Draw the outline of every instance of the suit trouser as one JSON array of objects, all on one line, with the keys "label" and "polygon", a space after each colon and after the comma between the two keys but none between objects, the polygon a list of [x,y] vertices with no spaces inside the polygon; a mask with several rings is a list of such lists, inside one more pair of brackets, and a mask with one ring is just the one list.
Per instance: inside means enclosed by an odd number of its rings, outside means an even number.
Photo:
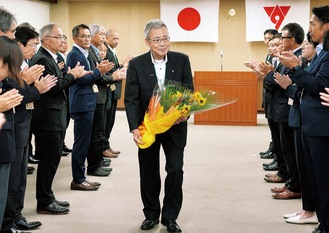
[{"label": "suit trouser", "polygon": [[102,154],[105,149],[104,150],[105,138],[105,132],[106,110],[106,104],[97,104],[96,107],[94,114],[91,134],[90,143],[90,144],[87,156],[88,166],[88,171],[94,171],[99,167],[100,167],[103,160],[103,158]]},{"label": "suit trouser", "polygon": [[320,224],[318,228],[325,233],[329,233],[329,168],[329,137],[325,137],[309,136],[302,132],[302,140],[308,177],[312,185],[312,189],[314,197],[316,209],[316,213]]},{"label": "suit trouser", "polygon": [[111,134],[115,121],[117,105],[118,100],[114,99],[112,99],[112,103],[110,108],[107,110],[106,117],[105,137],[106,144],[105,145],[105,149],[109,149],[111,147],[110,144],[110,138]]},{"label": "suit trouser", "polygon": [[9,231],[13,227],[16,220],[16,215],[20,215],[24,205],[24,200],[26,187],[27,175],[27,166],[28,144],[24,147],[16,147],[16,153],[15,160],[11,164],[9,180],[7,202],[3,222],[1,230],[4,231]]},{"label": "suit trouser", "polygon": [[178,148],[167,132],[166,133],[160,134],[156,136],[156,140],[148,149],[139,149],[138,152],[139,162],[141,195],[144,207],[143,211],[146,218],[149,219],[158,219],[160,215],[161,210],[159,198],[161,188],[160,167],[159,161],[160,151],[160,146],[162,145],[166,158],[166,162],[165,169],[167,173],[164,185],[164,196],[162,212],[162,219],[167,220],[177,220],[182,205],[183,195],[182,187],[183,179],[183,156],[184,148]]},{"label": "suit trouser", "polygon": [[288,173],[286,164],[284,160],[281,144],[281,139],[280,134],[279,123],[276,122],[271,119],[268,119],[269,126],[271,130],[271,135],[274,145],[276,156],[276,160],[278,164],[278,171],[277,173],[281,178],[286,179],[288,178]]},{"label": "suit trouser", "polygon": [[312,194],[312,186],[309,182],[309,177],[308,179],[305,157],[303,151],[302,145],[301,132],[300,128],[294,128],[294,129],[295,151],[297,160],[297,166],[299,174],[301,190],[302,194],[302,209],[308,211],[315,211],[315,207],[314,198]]},{"label": "suit trouser", "polygon": [[40,155],[40,160],[38,164],[37,174],[36,189],[37,207],[41,208],[45,208],[54,201],[54,197],[52,189],[52,184],[60,162],[63,144],[64,136],[64,131],[34,131],[36,147],[36,153]]},{"label": "suit trouser", "polygon": [[85,173],[85,163],[87,156],[90,143],[91,134],[93,123],[93,119],[94,111],[78,113],[71,113],[71,116],[74,121],[74,141],[72,155],[72,168],[73,182],[78,184],[82,183],[86,180]]},{"label": "suit trouser", "polygon": [[10,163],[0,163],[0,191],[1,189],[0,196],[0,226],[2,226],[2,223],[6,205],[7,198],[9,178],[10,170]]},{"label": "suit trouser", "polygon": [[281,146],[284,159],[288,172],[288,177],[289,179],[286,185],[289,190],[293,192],[299,193],[301,192],[299,179],[299,175],[297,167],[297,160],[295,152],[294,139],[294,132],[293,128],[289,126],[287,122],[280,122],[279,125],[281,141]]}]

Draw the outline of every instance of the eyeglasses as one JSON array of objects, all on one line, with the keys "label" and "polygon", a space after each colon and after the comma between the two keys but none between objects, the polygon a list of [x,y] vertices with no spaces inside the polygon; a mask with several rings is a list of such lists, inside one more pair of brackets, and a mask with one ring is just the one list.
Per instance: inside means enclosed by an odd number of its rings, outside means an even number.
[{"label": "eyeglasses", "polygon": [[26,44],[26,46],[29,46],[33,48],[37,48],[38,45],[34,43],[32,44]]},{"label": "eyeglasses", "polygon": [[91,35],[87,35],[83,34],[84,35],[77,36],[84,40],[88,38],[89,40],[91,37]]},{"label": "eyeglasses", "polygon": [[289,39],[294,37],[291,36],[284,36],[286,37],[282,36],[281,39],[289,38]]},{"label": "eyeglasses", "polygon": [[148,40],[151,41],[155,44],[158,45],[162,42],[167,43],[170,41],[170,37],[163,37],[165,38],[160,39],[162,38],[150,39]]},{"label": "eyeglasses", "polygon": [[63,40],[68,38],[64,35],[61,36],[45,36],[47,37],[54,38],[59,40]]}]

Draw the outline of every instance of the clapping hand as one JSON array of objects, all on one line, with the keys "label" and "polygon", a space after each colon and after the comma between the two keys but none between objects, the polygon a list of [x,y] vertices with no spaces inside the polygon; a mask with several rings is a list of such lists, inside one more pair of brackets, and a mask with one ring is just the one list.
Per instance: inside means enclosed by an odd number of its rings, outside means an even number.
[{"label": "clapping hand", "polygon": [[[17,89],[13,89],[9,91],[8,91],[1,95],[0,96],[0,112],[4,112],[9,110],[10,109],[19,105],[23,99],[23,96],[20,94],[19,93]],[[0,88],[0,92],[1,94],[1,90]]]},{"label": "clapping hand", "polygon": [[45,69],[43,65],[36,64],[31,67],[27,67],[27,65],[21,72],[21,78],[28,84],[30,84],[36,81],[43,73],[43,72]]},{"label": "clapping hand", "polygon": [[54,86],[55,86],[58,80],[57,77],[48,74],[48,75],[39,79],[34,82],[34,86],[38,89],[39,93],[42,94],[48,91]]},{"label": "clapping hand", "polygon": [[78,62],[76,66],[72,69],[69,67],[68,68],[68,74],[72,74],[73,75],[75,79],[80,78],[88,74],[94,73],[92,72],[94,71],[90,71],[84,70],[84,66],[80,66],[80,62]]}]

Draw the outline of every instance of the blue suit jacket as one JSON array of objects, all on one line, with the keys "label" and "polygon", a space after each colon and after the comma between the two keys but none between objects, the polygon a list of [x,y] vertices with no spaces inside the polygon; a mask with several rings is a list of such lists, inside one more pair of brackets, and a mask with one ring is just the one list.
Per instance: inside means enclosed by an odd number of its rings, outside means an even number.
[{"label": "blue suit jacket", "polygon": [[[93,92],[92,87],[94,82],[102,78],[102,77],[98,69],[93,69],[93,73],[84,76],[84,77],[76,79],[76,80],[69,88],[69,109],[70,113],[79,113],[91,111],[94,111],[96,107],[97,94]],[[88,61],[81,51],[77,47],[73,46],[73,49],[69,53],[67,57],[67,66],[73,68],[76,66],[77,62],[80,62],[80,65],[84,66],[86,70],[90,70],[90,66]]]},{"label": "blue suit jacket", "polygon": [[319,96],[319,92],[325,92],[324,88],[329,86],[329,55],[328,51],[322,50],[318,56],[312,61],[307,71],[302,68],[298,68],[294,74],[291,78],[295,82],[300,86],[304,88],[300,108],[301,112],[302,126],[304,131],[306,135],[313,136],[329,136],[329,126],[328,122],[329,116],[329,107],[324,106],[321,104],[321,100]]}]

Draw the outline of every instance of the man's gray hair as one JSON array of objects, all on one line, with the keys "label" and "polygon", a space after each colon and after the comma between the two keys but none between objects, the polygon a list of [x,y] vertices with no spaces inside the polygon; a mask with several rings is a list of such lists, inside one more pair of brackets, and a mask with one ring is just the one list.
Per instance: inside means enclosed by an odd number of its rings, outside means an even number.
[{"label": "man's gray hair", "polygon": [[145,26],[144,29],[144,38],[146,39],[150,39],[149,36],[151,30],[154,29],[158,29],[163,27],[167,28],[166,24],[161,20],[159,19],[153,19],[149,21],[148,21]]},{"label": "man's gray hair", "polygon": [[104,31],[105,34],[106,30],[105,29],[102,25],[98,24],[92,24],[89,26],[90,30],[92,39],[95,35],[101,31]]},{"label": "man's gray hair", "polygon": [[17,24],[17,21],[14,15],[3,7],[1,5],[0,8],[0,30],[4,33],[8,32],[12,27],[14,22],[15,23]]},{"label": "man's gray hair", "polygon": [[51,32],[55,26],[59,26],[55,23],[50,23],[44,26],[40,29],[40,39],[42,43],[43,41],[43,39],[51,34]]}]

